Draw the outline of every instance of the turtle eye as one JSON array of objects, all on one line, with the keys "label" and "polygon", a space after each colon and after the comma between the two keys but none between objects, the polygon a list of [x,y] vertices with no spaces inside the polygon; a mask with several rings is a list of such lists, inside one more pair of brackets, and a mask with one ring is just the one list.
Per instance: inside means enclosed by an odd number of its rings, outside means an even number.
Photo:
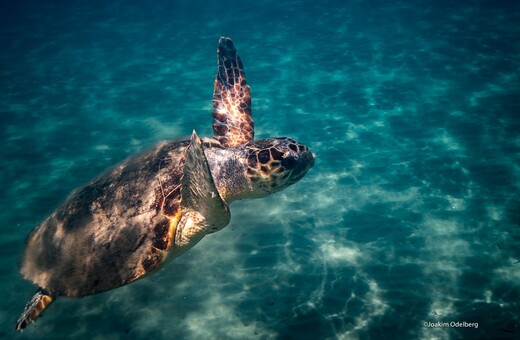
[{"label": "turtle eye", "polygon": [[283,167],[287,170],[292,170],[297,166],[298,162],[296,158],[292,156],[287,156],[283,158],[281,163]]}]

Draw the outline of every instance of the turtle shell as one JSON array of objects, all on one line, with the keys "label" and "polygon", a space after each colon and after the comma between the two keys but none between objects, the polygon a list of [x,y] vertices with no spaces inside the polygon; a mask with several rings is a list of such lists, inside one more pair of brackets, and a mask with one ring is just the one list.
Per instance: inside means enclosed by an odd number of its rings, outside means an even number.
[{"label": "turtle shell", "polygon": [[174,232],[182,214],[180,203],[183,170],[186,160],[186,151],[190,141],[164,142],[152,150],[125,161],[76,191],[38,227],[29,236],[21,266],[21,273],[25,278],[57,295],[78,297],[102,292],[127,284],[160,267],[172,246]]}]

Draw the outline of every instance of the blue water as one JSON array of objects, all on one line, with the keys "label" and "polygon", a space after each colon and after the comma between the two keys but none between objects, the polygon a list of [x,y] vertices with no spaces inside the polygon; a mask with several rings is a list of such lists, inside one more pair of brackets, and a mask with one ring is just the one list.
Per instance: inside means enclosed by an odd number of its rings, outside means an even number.
[{"label": "blue water", "polygon": [[[520,338],[520,5],[514,1],[256,1],[252,4],[229,1],[180,0],[176,1],[3,1],[0,10],[0,188],[0,269],[1,277],[0,338],[55,338],[297,339],[402,339]],[[60,298],[21,335],[14,332],[15,320],[36,288],[21,278],[17,268],[27,234],[67,197],[70,192],[112,165],[163,140],[188,136],[195,127],[200,136],[211,136],[211,106],[217,42],[220,35],[231,36],[241,56],[253,97],[253,111],[257,137],[290,136],[308,145],[318,158],[315,166],[300,183],[268,198],[233,203],[231,225],[212,235],[154,275],[120,289],[81,299]],[[451,322],[478,323],[478,327],[448,327]],[[446,327],[425,327],[425,323],[439,323]]]}]

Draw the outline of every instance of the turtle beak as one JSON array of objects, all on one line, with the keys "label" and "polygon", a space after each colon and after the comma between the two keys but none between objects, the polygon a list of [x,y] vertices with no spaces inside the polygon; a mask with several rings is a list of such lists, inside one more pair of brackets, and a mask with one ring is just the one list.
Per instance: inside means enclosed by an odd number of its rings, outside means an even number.
[{"label": "turtle beak", "polygon": [[308,151],[306,152],[305,152],[301,155],[302,163],[307,163],[308,167],[307,167],[306,171],[310,169],[310,168],[314,166],[316,155],[312,152]]},{"label": "turtle beak", "polygon": [[297,166],[292,170],[291,177],[291,183],[295,183],[305,176],[309,169],[313,167],[315,161],[316,155],[310,151],[306,151],[302,153],[301,152],[298,162]]}]

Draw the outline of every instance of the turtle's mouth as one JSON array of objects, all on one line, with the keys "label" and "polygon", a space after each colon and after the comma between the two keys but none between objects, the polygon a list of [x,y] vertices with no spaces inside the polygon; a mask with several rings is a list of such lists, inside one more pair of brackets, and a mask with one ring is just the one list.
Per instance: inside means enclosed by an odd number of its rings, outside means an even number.
[{"label": "turtle's mouth", "polygon": [[309,151],[306,151],[302,153],[297,161],[296,167],[292,170],[290,178],[290,182],[291,184],[295,183],[301,179],[305,176],[309,169],[313,167],[316,158],[315,154]]}]

